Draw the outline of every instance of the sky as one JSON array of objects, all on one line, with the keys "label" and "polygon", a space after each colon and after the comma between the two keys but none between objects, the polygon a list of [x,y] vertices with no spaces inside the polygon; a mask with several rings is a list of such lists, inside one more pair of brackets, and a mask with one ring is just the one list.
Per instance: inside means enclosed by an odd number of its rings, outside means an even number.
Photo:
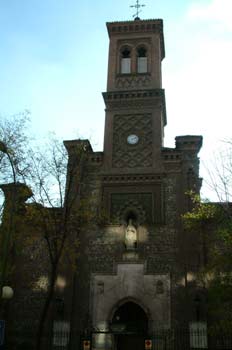
[{"label": "sky", "polygon": [[[54,131],[61,139],[87,138],[91,140],[94,150],[102,150],[105,116],[103,99],[101,94],[106,88],[109,41],[105,23],[110,21],[133,20],[134,9],[129,6],[135,4],[135,0],[15,0],[0,0],[0,116],[6,116],[29,110],[31,114],[31,132],[42,140],[49,131]],[[232,72],[232,0],[145,0],[140,2],[146,5],[140,15],[140,19],[159,18],[164,19],[164,29],[166,56],[163,62],[163,87],[165,91],[168,123],[165,129],[165,146],[174,147],[175,135],[203,135],[204,139],[200,156],[202,161],[201,176],[206,177],[207,162],[221,146],[223,139],[231,138],[232,116],[231,92]],[[203,184],[203,196],[208,197],[212,196]]]}]

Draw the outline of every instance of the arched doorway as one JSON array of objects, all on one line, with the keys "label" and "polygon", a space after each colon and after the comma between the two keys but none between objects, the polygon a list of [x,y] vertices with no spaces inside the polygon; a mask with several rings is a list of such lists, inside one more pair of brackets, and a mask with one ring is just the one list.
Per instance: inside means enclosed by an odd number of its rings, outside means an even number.
[{"label": "arched doorway", "polygon": [[143,309],[136,302],[128,301],[117,308],[113,315],[111,327],[115,335],[115,350],[144,350],[144,340],[146,335],[148,331],[148,319],[147,315]]}]

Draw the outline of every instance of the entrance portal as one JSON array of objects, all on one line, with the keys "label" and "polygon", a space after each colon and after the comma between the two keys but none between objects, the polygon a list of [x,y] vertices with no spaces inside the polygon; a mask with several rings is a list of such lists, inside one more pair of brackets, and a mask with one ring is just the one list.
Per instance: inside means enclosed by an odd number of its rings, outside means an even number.
[{"label": "entrance portal", "polygon": [[117,350],[144,350],[144,341],[148,328],[148,319],[146,314],[142,308],[137,304],[133,302],[127,302],[119,307],[116,311],[113,317],[112,322],[112,326],[119,334],[115,336],[115,342]]}]

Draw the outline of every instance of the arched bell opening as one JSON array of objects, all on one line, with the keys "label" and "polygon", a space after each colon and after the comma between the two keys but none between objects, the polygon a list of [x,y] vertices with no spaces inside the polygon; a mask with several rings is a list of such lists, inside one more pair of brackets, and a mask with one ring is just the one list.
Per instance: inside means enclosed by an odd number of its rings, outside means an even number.
[{"label": "arched bell opening", "polygon": [[123,74],[130,74],[131,72],[131,50],[130,48],[126,46],[121,49],[120,58],[120,73]]},{"label": "arched bell opening", "polygon": [[142,46],[140,46],[137,50],[137,72],[140,73],[147,73],[148,71],[148,58],[147,51],[146,47]]}]

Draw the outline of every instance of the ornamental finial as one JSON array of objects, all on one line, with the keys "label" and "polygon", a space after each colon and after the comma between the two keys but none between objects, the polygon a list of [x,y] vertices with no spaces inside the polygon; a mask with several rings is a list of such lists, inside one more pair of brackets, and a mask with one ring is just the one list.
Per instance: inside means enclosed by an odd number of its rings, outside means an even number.
[{"label": "ornamental finial", "polygon": [[129,7],[136,8],[136,14],[133,15],[133,16],[135,20],[139,20],[140,18],[138,16],[141,11],[140,9],[141,7],[145,7],[147,5],[141,4],[140,5],[139,0],[136,0],[136,4],[134,5],[132,5]]}]

